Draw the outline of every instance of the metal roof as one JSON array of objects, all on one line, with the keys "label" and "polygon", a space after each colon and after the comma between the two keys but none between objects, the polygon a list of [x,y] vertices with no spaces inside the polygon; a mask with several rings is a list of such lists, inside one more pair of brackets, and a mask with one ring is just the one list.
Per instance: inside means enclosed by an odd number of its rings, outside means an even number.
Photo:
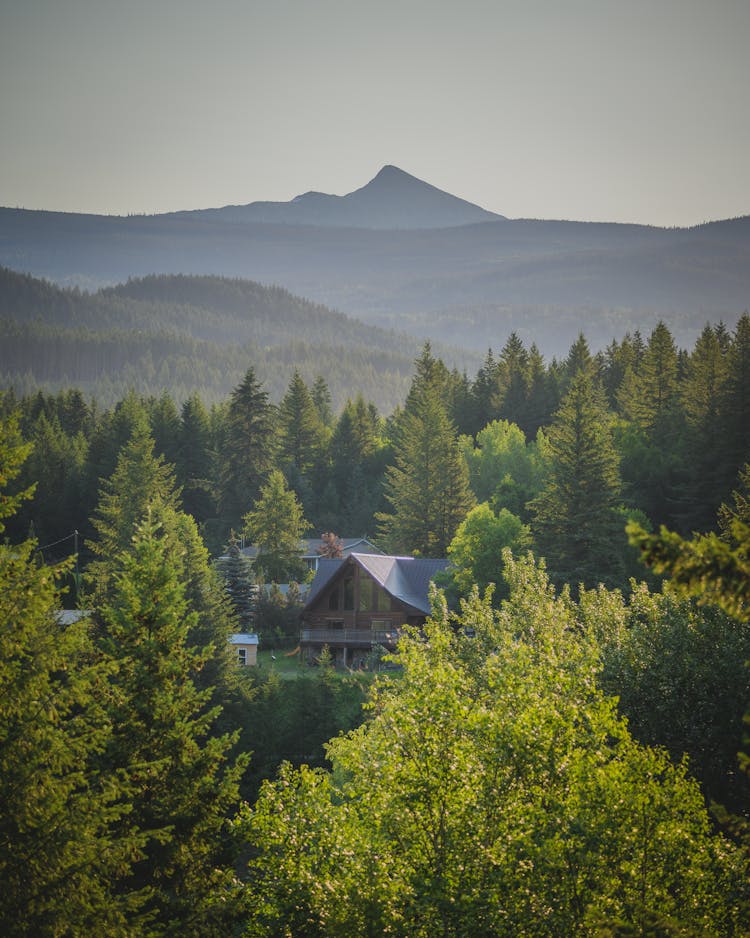
[{"label": "metal roof", "polygon": [[446,559],[435,559],[353,553],[346,559],[321,559],[316,575],[311,585],[305,608],[309,607],[332,580],[336,577],[342,566],[348,563],[355,563],[363,569],[389,594],[405,604],[427,614],[431,611],[429,600],[429,585],[437,573],[446,569],[450,562]]}]

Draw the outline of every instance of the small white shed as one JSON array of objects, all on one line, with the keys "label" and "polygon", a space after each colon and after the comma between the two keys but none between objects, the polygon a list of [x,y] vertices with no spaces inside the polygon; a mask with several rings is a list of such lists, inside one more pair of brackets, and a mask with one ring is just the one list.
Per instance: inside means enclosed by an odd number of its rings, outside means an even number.
[{"label": "small white shed", "polygon": [[229,640],[236,650],[238,666],[257,666],[258,635],[254,633],[234,633]]}]

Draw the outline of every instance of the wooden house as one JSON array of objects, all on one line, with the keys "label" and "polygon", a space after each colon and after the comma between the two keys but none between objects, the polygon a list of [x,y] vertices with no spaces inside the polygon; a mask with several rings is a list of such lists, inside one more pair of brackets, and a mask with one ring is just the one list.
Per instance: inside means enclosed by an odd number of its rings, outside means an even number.
[{"label": "wooden house", "polygon": [[430,613],[429,586],[437,573],[447,568],[448,560],[355,553],[343,559],[320,559],[303,611],[300,643],[302,655],[309,661],[317,658],[324,646],[328,646],[336,664],[353,668],[363,666],[375,645],[394,650],[402,625],[421,625]]}]

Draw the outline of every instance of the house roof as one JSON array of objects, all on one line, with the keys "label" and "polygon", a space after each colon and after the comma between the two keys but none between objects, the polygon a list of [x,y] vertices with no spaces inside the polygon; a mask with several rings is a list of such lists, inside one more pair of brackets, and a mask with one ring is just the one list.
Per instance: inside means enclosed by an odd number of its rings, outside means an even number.
[{"label": "house roof", "polygon": [[316,575],[311,585],[305,608],[309,608],[328,584],[332,582],[344,565],[355,563],[363,569],[388,593],[405,604],[425,614],[430,613],[429,592],[429,585],[437,573],[447,568],[449,563],[448,559],[434,559],[353,553],[349,558],[337,559],[321,558]]},{"label": "house roof", "polygon": [[[354,552],[361,553],[381,554],[381,550],[364,537],[343,537],[338,539],[342,541],[342,551],[345,557]],[[320,557],[318,549],[325,543],[322,538],[305,538],[300,543],[300,554],[303,559],[310,559]],[[249,545],[241,549],[242,554],[252,560],[258,556],[258,548],[254,545]]]},{"label": "house roof", "polygon": [[235,633],[229,638],[229,642],[234,645],[258,645],[259,643],[258,635],[254,633]]}]

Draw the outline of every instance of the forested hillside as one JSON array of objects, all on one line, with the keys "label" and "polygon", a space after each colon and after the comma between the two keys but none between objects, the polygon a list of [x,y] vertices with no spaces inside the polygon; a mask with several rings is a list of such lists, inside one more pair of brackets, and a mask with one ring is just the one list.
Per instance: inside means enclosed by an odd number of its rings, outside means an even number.
[{"label": "forested hillside", "polygon": [[[308,383],[296,371],[277,406],[251,368],[221,404],[131,394],[104,410],[76,390],[0,397],[0,611],[0,715],[0,923],[7,935],[290,935],[499,936],[744,936],[750,924],[748,841],[750,781],[738,761],[750,684],[750,612],[747,605],[750,477],[750,318],[743,315],[733,332],[708,324],[691,350],[679,350],[667,326],[623,337],[595,356],[581,335],[563,361],[550,363],[514,335],[470,377],[448,368],[427,344],[416,360],[404,405],[387,416],[360,395],[334,410],[325,380]],[[299,538],[323,532],[369,534],[388,551],[449,556],[451,563],[424,629],[406,630],[385,675],[336,674],[325,654],[310,674],[234,668],[227,637],[240,627],[257,629],[265,645],[293,648],[299,637],[295,583],[284,598],[273,582],[301,577]],[[65,625],[56,614],[79,596],[88,617]],[[260,548],[252,571],[241,557],[234,530]],[[710,532],[693,540],[647,530],[659,524]],[[639,544],[659,575],[640,564]]]},{"label": "forested hillside", "polygon": [[[372,327],[276,288],[245,281],[214,277],[152,276],[93,293],[58,288],[48,282],[0,268],[0,384],[26,394],[37,387],[53,390],[74,386],[109,406],[133,388],[159,396],[166,389],[180,402],[196,392],[210,404],[227,396],[251,363],[275,400],[279,400],[296,367],[311,382],[318,374],[325,375],[337,408],[358,389],[385,411],[391,410],[406,394],[411,363],[419,345],[415,339]],[[449,354],[462,365],[473,356],[456,351]]]}]

